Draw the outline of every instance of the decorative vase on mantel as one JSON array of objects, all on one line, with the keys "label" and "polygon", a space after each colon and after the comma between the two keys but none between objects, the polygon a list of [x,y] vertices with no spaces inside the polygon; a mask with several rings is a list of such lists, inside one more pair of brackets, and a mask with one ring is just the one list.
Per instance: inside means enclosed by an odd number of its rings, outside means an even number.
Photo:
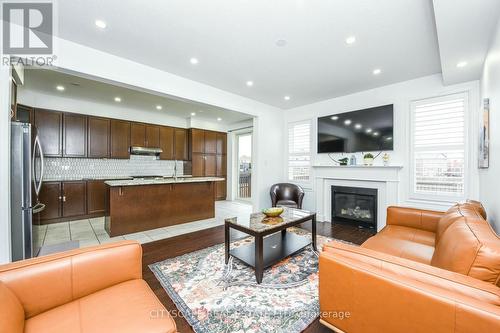
[{"label": "decorative vase on mantel", "polygon": [[374,161],[374,156],[370,153],[368,153],[364,155],[364,157],[363,161],[365,166],[372,166]]}]

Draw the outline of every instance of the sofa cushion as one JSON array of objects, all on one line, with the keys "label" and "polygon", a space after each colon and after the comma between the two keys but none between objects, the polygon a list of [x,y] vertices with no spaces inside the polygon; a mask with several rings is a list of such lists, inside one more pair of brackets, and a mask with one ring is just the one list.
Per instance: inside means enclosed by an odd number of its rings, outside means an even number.
[{"label": "sofa cushion", "polygon": [[453,217],[453,223],[449,223],[437,240],[436,247],[431,263],[431,265],[473,277],[493,284],[500,285],[500,239],[491,228],[488,222],[484,220],[478,211],[466,204],[454,206],[447,214]]},{"label": "sofa cushion", "polygon": [[362,247],[381,252],[398,257],[408,259],[427,264],[430,264],[434,250],[434,242],[435,234],[427,231],[402,226],[388,225],[376,235],[370,238],[361,245]]},{"label": "sofa cushion", "polygon": [[0,281],[0,302],[1,306],[0,315],[0,332],[21,333],[23,332],[25,319],[24,314],[24,310],[21,304],[17,298],[11,290]]},{"label": "sofa cushion", "polygon": [[44,312],[27,320],[25,324],[25,333],[45,332],[58,333],[78,332],[87,333],[116,332],[125,333],[132,332],[155,333],[176,333],[175,323],[144,280],[137,279],[121,283]]}]

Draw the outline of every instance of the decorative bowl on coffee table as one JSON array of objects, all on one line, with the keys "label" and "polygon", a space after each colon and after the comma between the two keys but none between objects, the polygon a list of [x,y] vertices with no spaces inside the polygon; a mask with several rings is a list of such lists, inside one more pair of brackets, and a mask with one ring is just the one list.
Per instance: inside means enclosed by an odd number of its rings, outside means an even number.
[{"label": "decorative bowl on coffee table", "polygon": [[267,217],[277,217],[281,215],[283,213],[284,209],[285,208],[279,207],[275,207],[271,208],[265,209],[262,211]]}]

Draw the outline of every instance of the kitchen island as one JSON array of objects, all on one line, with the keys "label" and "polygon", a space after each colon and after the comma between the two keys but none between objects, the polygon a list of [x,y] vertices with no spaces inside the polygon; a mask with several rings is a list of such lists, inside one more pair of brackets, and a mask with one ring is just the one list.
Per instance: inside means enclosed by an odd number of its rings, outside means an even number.
[{"label": "kitchen island", "polygon": [[142,179],[106,181],[106,205],[105,230],[112,237],[185,223],[215,217],[216,182],[225,180],[224,178],[214,177],[190,177],[186,178]]}]

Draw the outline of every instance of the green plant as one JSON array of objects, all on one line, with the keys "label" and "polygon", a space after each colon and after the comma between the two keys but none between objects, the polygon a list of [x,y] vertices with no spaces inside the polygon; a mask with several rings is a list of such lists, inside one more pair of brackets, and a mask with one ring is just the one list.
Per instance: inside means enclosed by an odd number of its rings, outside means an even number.
[{"label": "green plant", "polygon": [[365,159],[372,159],[375,157],[370,153],[366,153],[364,156]]},{"label": "green plant", "polygon": [[347,165],[349,160],[346,156],[345,158],[339,159],[340,166],[341,165]]}]

